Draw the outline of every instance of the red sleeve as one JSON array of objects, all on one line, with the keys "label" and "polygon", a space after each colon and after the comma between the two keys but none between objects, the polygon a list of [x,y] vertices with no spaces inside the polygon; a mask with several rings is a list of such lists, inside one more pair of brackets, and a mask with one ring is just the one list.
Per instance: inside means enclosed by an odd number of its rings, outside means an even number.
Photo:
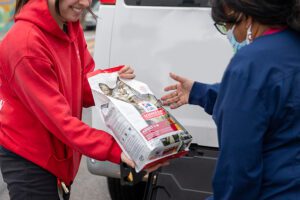
[{"label": "red sleeve", "polygon": [[84,42],[84,63],[84,67],[83,74],[84,72],[83,83],[83,107],[90,107],[95,105],[94,100],[92,94],[92,92],[87,79],[87,73],[94,71],[95,65],[94,61],[88,50],[86,42]]},{"label": "red sleeve", "polygon": [[116,163],[120,162],[121,149],[115,141],[113,137],[107,133],[90,127],[77,118],[72,116],[68,102],[66,100],[59,90],[56,74],[51,67],[51,64],[41,59],[24,58],[15,68],[14,76],[10,79],[11,85],[14,89],[16,94],[27,108],[32,111],[44,126],[54,135],[63,142],[74,149],[83,154],[98,160],[108,160]]}]

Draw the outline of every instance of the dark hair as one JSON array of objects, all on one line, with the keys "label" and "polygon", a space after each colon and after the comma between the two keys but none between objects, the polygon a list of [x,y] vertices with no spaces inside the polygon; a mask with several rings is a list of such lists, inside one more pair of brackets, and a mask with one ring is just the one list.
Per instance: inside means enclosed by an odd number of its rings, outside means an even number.
[{"label": "dark hair", "polygon": [[58,15],[61,15],[59,5],[59,0],[55,0],[55,10]]},{"label": "dark hair", "polygon": [[[16,0],[15,14],[14,14],[15,16],[19,13],[22,8],[29,0]],[[57,14],[60,15],[61,15],[60,13],[59,4],[59,0],[55,0],[55,9]],[[89,6],[87,9],[87,11],[91,13],[94,18],[97,19],[97,15],[94,13],[93,12]]]},{"label": "dark hair", "polygon": [[15,16],[19,13],[21,9],[29,0],[16,0],[15,15],[14,13]]},{"label": "dark hair", "polygon": [[[242,13],[246,17],[250,16],[256,21],[262,24],[272,26],[287,26],[297,31],[300,31],[300,0],[212,0],[212,16],[213,20],[217,23],[236,23],[237,17]],[[228,11],[233,11],[233,14],[229,13],[228,15]],[[227,12],[224,11],[227,10]]]},{"label": "dark hair", "polygon": [[[16,3],[14,16],[16,16],[20,11],[25,4],[28,3],[29,0],[16,0]],[[59,7],[59,0],[56,0],[55,3],[55,8],[57,13],[60,14]]]}]

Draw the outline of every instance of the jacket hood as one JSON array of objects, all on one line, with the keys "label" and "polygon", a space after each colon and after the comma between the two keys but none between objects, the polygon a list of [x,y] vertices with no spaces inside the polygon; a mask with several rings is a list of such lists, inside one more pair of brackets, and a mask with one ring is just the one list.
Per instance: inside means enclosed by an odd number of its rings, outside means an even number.
[{"label": "jacket hood", "polygon": [[75,22],[68,22],[68,34],[64,33],[59,26],[55,20],[52,16],[48,7],[48,1],[46,0],[29,0],[27,4],[25,4],[18,14],[17,14],[15,18],[15,22],[22,21],[20,20],[26,21],[33,24],[38,27],[42,30],[50,34],[63,40],[71,42],[75,40],[77,36],[80,26],[79,21]]}]

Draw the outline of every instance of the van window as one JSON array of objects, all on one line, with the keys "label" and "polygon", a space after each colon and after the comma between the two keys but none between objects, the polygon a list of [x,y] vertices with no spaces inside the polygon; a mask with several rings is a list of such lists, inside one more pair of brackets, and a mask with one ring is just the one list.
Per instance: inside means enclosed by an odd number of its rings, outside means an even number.
[{"label": "van window", "polygon": [[125,2],[127,5],[140,6],[160,6],[177,7],[210,7],[210,0],[125,0]]}]

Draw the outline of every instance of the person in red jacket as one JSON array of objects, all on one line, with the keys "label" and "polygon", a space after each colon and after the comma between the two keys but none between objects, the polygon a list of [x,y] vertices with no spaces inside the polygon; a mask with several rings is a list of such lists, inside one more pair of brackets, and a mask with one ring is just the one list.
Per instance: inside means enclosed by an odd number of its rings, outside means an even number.
[{"label": "person in red jacket", "polygon": [[[81,13],[90,6],[91,0],[17,0],[16,7],[15,24],[6,35],[0,45],[0,160],[3,177],[8,186],[9,193],[11,200],[60,200],[60,184],[68,194],[68,188],[73,181],[78,170],[82,154],[100,160],[108,160],[115,163],[122,161],[133,167],[133,162],[125,156],[112,136],[106,132],[92,128],[81,121],[82,107],[94,106],[92,94],[86,77],[87,73],[93,71],[95,64],[89,52],[79,20]],[[131,79],[135,76],[132,68],[126,66],[120,70],[120,77]],[[65,195],[65,199],[69,198]]]}]

